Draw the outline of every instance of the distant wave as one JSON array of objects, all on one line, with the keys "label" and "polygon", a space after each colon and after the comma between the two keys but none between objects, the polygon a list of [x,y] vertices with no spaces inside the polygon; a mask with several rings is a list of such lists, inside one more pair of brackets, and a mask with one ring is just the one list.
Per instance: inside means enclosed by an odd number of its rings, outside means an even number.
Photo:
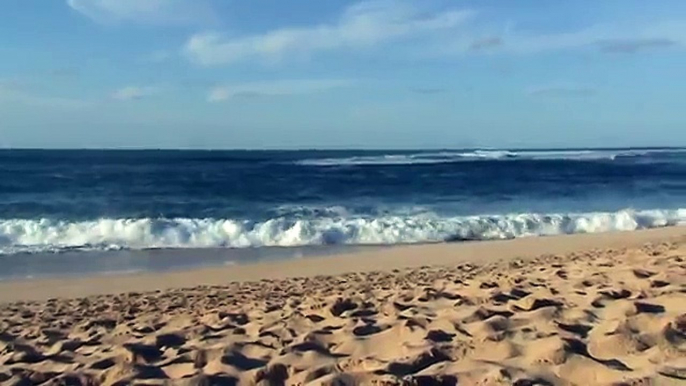
[{"label": "distant wave", "polygon": [[321,158],[296,161],[296,164],[307,166],[345,166],[368,165],[391,165],[430,164],[464,162],[479,160],[566,160],[583,161],[614,160],[618,158],[638,157],[669,153],[685,153],[686,149],[625,149],[621,150],[545,150],[537,151],[483,150],[461,151],[422,152],[407,154],[395,154],[360,156],[337,158]]},{"label": "distant wave", "polygon": [[686,224],[686,209],[672,210],[650,210],[642,211],[624,210],[610,213],[534,214],[530,213],[505,215],[444,217],[435,214],[389,215],[374,217],[349,216],[302,219],[280,217],[261,222],[242,221],[229,219],[199,219],[187,218],[165,219],[102,219],[90,221],[74,221],[11,219],[0,220],[0,254],[51,252],[75,250],[145,249],[156,248],[234,248],[344,244],[355,245],[423,243],[450,240],[484,240],[549,235],[632,230]]}]

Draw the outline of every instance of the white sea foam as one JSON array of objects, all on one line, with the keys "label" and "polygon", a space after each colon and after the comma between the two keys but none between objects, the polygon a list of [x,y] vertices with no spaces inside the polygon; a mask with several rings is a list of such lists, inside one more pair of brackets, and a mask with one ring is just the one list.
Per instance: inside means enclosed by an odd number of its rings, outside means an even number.
[{"label": "white sea foam", "polygon": [[0,254],[25,253],[87,249],[209,248],[226,247],[238,248],[276,246],[282,247],[330,244],[366,245],[375,244],[399,244],[433,242],[449,239],[501,239],[517,237],[630,230],[686,224],[686,209],[637,211],[627,210],[611,213],[561,214],[518,214],[483,216],[445,217],[433,214],[404,215],[375,217],[340,217],[297,219],[281,217],[262,222],[239,221],[228,219],[105,219],[75,222],[70,221],[10,219],[0,220]]},{"label": "white sea foam", "polygon": [[324,158],[300,160],[297,164],[308,166],[345,166],[368,165],[391,165],[430,164],[464,162],[478,160],[574,160],[579,161],[612,160],[623,157],[637,157],[669,152],[678,153],[686,152],[686,149],[626,149],[622,150],[547,150],[535,151],[531,150],[523,151],[495,150],[453,151],[431,152],[423,152],[407,154],[395,154],[360,156],[337,158]]}]

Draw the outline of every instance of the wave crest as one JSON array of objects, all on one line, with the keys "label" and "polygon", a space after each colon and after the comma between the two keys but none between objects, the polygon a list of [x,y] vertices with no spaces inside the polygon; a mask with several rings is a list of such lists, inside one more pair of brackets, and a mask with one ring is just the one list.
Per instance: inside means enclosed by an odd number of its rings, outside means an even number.
[{"label": "wave crest", "polygon": [[339,158],[321,158],[300,160],[295,163],[304,166],[347,166],[432,164],[466,162],[478,160],[489,160],[493,161],[504,160],[556,160],[579,161],[594,161],[607,160],[611,161],[620,158],[629,158],[674,153],[685,153],[686,149],[624,149],[620,150],[530,150],[523,151],[495,150],[453,151],[429,152],[423,152],[408,154],[397,154],[367,155]]},{"label": "wave crest", "polygon": [[278,217],[262,222],[244,221],[228,219],[197,219],[187,218],[165,219],[104,219],[85,221],[6,219],[0,221],[0,254],[47,252],[57,252],[69,250],[140,249],[163,248],[218,248],[283,247],[336,244],[362,245],[385,244],[403,244],[472,239],[484,240],[534,236],[632,230],[686,224],[686,209],[641,211],[627,210],[609,213],[555,214],[520,214],[481,216],[445,217],[433,214],[369,217],[297,218]]}]

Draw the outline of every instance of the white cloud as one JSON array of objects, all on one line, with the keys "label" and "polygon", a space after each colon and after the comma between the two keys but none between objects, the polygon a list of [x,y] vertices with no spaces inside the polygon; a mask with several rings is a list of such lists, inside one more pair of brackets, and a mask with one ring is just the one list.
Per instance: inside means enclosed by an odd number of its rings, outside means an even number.
[{"label": "white cloud", "polygon": [[126,86],[115,91],[111,96],[113,99],[122,100],[131,100],[140,99],[152,96],[159,93],[160,89],[154,86]]},{"label": "white cloud", "polygon": [[67,5],[76,11],[97,22],[104,23],[130,22],[143,24],[166,25],[177,25],[202,23],[209,20],[213,20],[214,16],[211,8],[206,0],[67,0]]},{"label": "white cloud", "polygon": [[218,102],[237,97],[281,96],[316,93],[348,86],[354,83],[350,80],[342,79],[294,79],[292,80],[282,80],[267,82],[258,82],[230,85],[219,86],[212,89],[209,93],[207,98],[209,102]]},{"label": "white cloud", "polygon": [[596,93],[596,89],[592,86],[570,83],[556,83],[552,84],[532,87],[527,90],[526,91],[528,95],[540,97],[581,97],[594,95]]},{"label": "white cloud", "polygon": [[242,60],[255,59],[271,61],[283,59],[288,55],[307,55],[315,52],[342,49],[368,48],[395,40],[415,38],[441,31],[448,32],[462,25],[473,16],[473,12],[465,10],[446,10],[435,12],[428,12],[417,7],[417,3],[398,0],[373,0],[355,4],[347,8],[335,23],[298,27],[282,28],[251,36],[233,37],[215,33],[203,33],[192,36],[185,45],[183,52],[191,61],[207,66],[233,63]]}]

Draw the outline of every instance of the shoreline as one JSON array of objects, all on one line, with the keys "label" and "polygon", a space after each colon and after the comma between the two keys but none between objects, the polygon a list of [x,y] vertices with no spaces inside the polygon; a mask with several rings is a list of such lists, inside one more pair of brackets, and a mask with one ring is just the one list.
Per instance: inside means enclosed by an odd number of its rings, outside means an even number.
[{"label": "shoreline", "polygon": [[168,248],[135,250],[87,251],[56,253],[41,253],[25,255],[0,255],[0,282],[28,280],[61,279],[70,279],[84,277],[128,275],[133,273],[144,274],[155,274],[169,272],[188,271],[218,267],[282,261],[292,259],[334,256],[343,253],[348,254],[390,248],[386,245],[375,246],[341,245],[327,246],[317,245],[315,246],[248,248]]},{"label": "shoreline", "polygon": [[282,259],[167,271],[100,274],[91,274],[80,277],[36,278],[9,279],[0,282],[0,303],[19,301],[37,301],[55,298],[74,298],[98,295],[132,292],[145,292],[177,288],[188,288],[200,286],[301,277],[328,276],[376,271],[388,272],[395,269],[414,268],[424,266],[443,266],[464,263],[488,263],[516,258],[533,258],[549,254],[566,254],[594,249],[604,249],[638,247],[646,243],[670,241],[686,237],[686,226],[667,227],[633,231],[532,237],[507,240],[391,246],[367,251],[347,252],[298,258]]}]

